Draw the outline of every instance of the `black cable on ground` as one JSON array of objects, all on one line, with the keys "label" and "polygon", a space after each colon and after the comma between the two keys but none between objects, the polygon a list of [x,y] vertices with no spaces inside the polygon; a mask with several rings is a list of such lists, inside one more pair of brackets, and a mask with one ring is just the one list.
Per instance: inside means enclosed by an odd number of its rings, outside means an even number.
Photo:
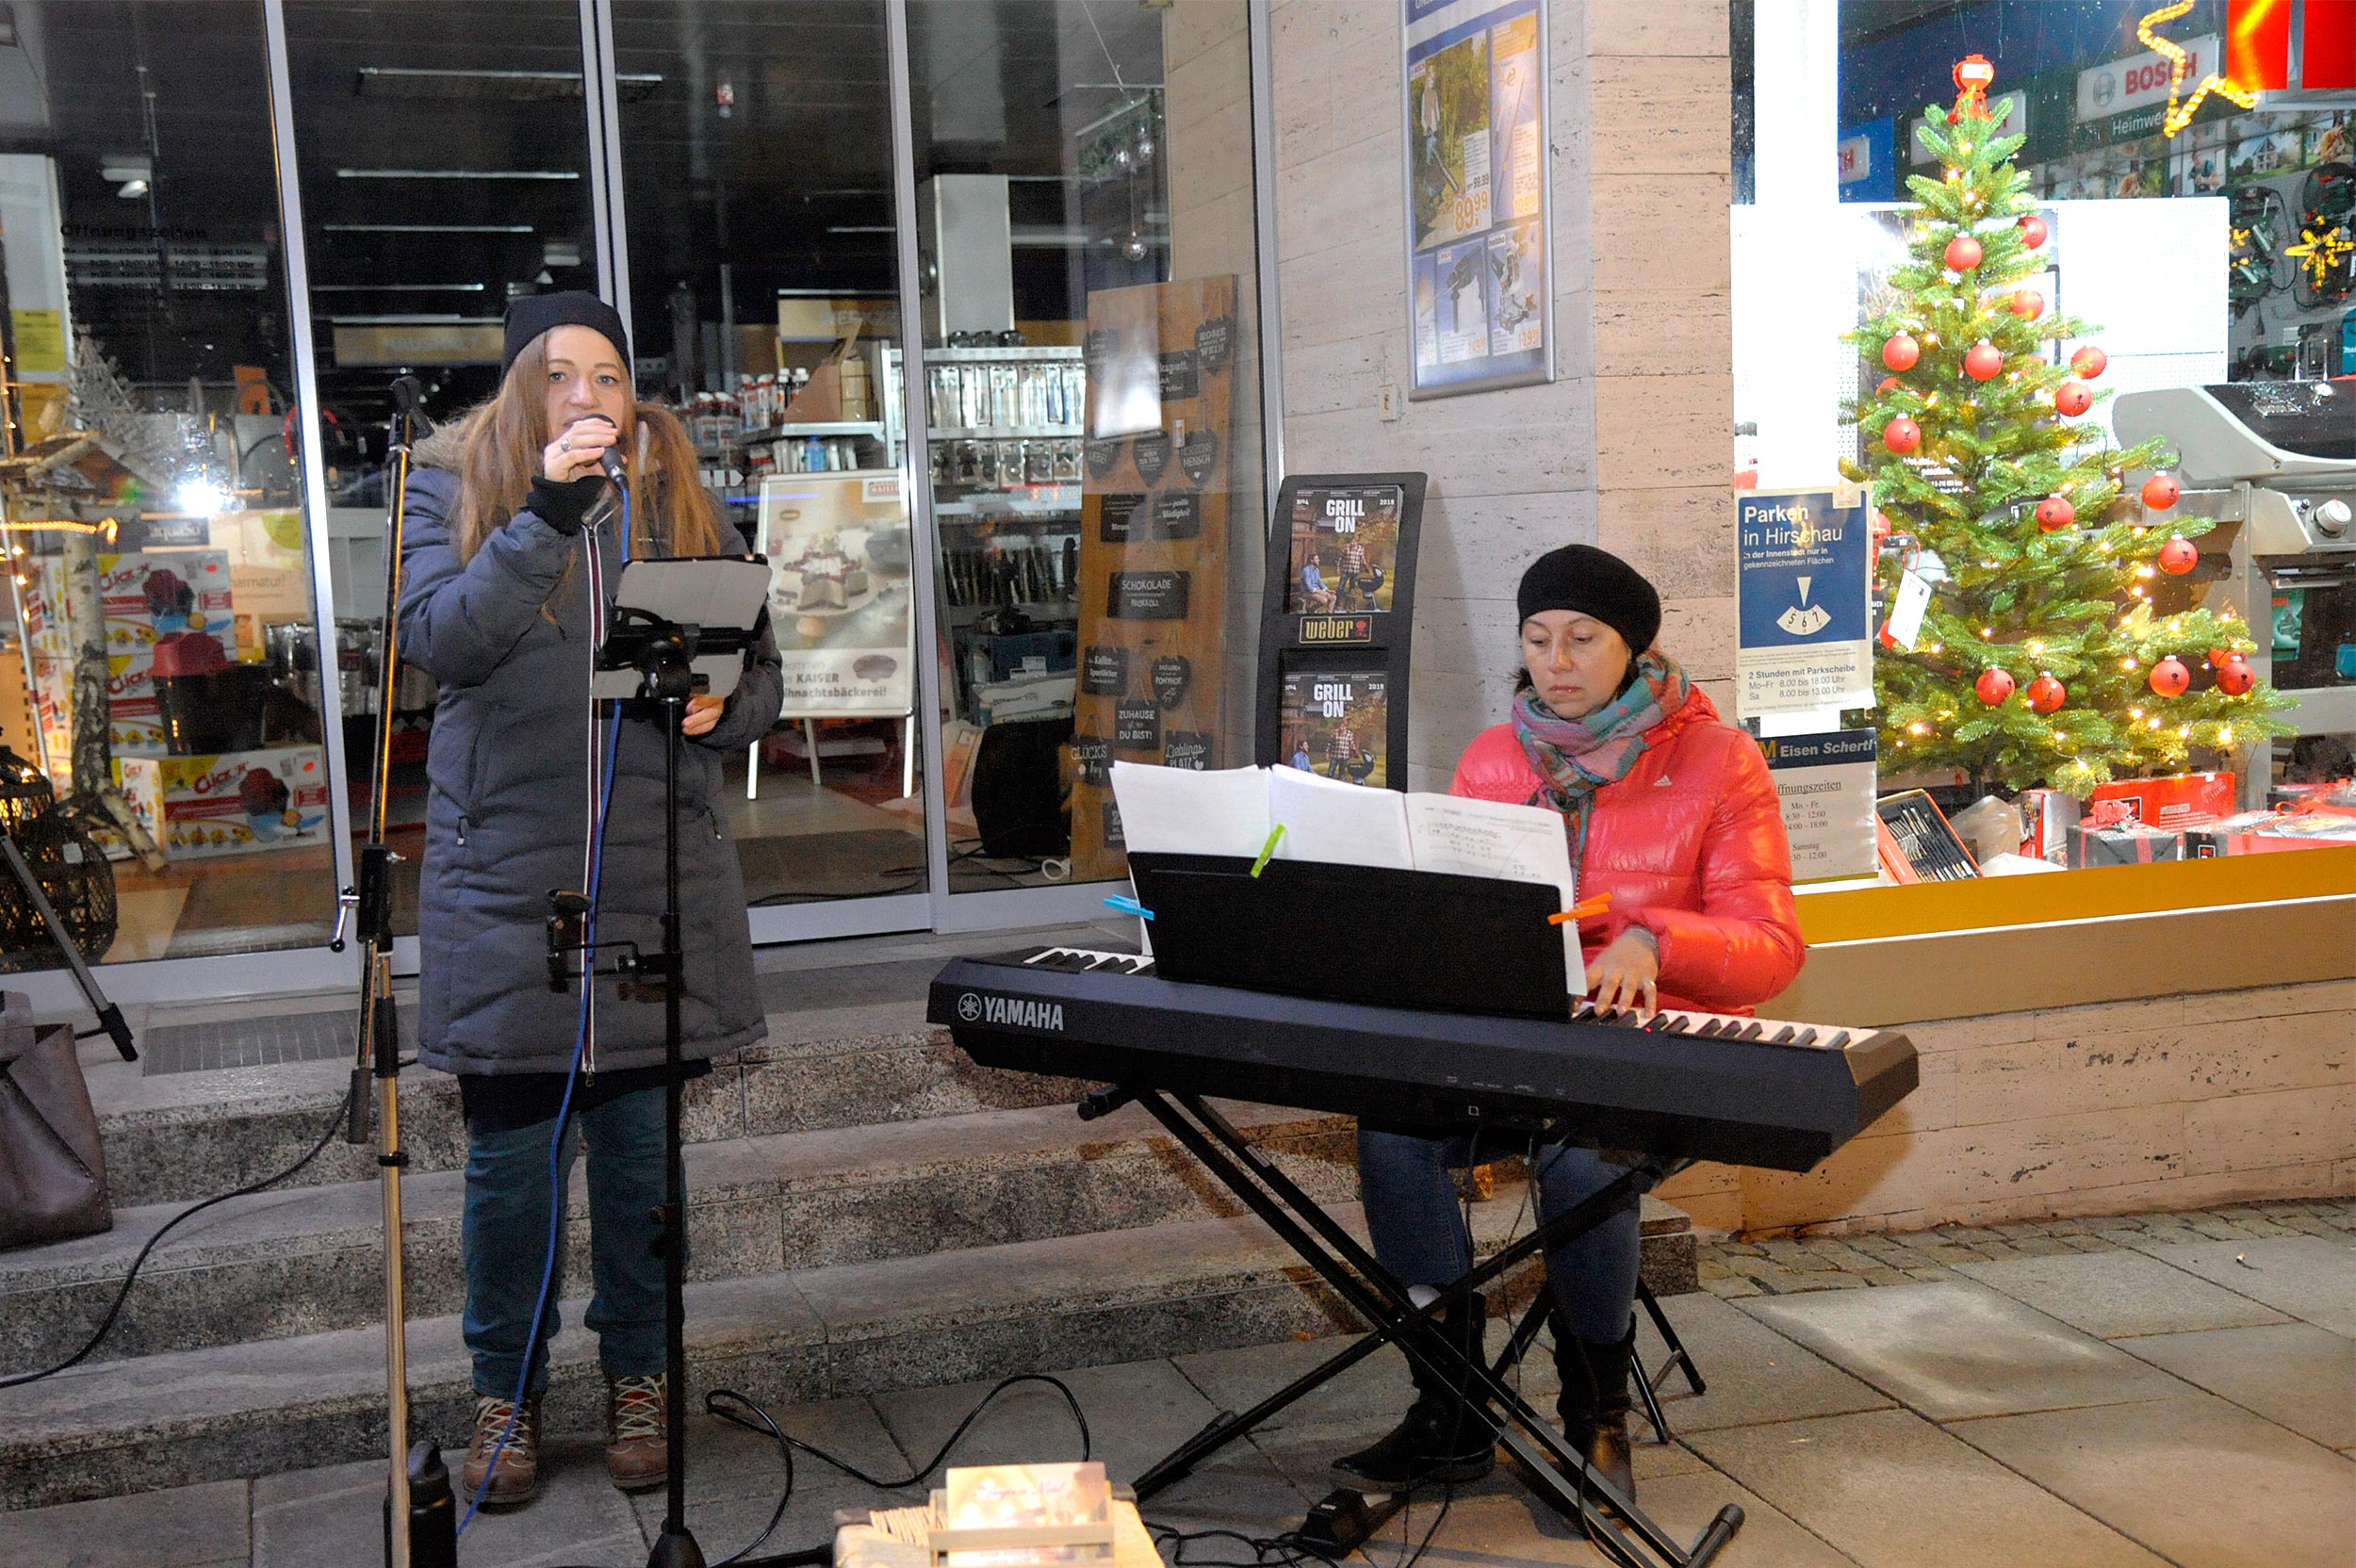
[{"label": "black cable on ground", "polygon": [[183,1222],[212,1207],[237,1198],[255,1194],[292,1179],[314,1161],[344,1125],[344,1107],[339,1103],[320,1136],[303,1156],[286,1169],[255,1183],[201,1201],[176,1215],[156,1232],[139,1251],[118,1292],[92,1335],[67,1359],[43,1370],[0,1379],[0,1390],[22,1386],[55,1376],[81,1363],[98,1348],[113,1327],[147,1259],[160,1242]]}]

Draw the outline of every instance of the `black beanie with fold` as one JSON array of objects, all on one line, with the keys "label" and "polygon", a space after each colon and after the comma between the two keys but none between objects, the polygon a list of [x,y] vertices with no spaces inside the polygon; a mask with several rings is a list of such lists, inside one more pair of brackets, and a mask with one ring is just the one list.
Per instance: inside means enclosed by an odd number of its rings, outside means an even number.
[{"label": "black beanie with fold", "polygon": [[618,352],[626,379],[632,377],[628,333],[616,309],[596,295],[584,291],[571,290],[520,297],[511,300],[506,311],[501,372],[503,378],[530,342],[561,325],[580,325],[602,334]]},{"label": "black beanie with fold", "polygon": [[1641,655],[1652,645],[1661,629],[1661,612],[1659,594],[1647,580],[1618,557],[1588,545],[1567,545],[1541,556],[1525,571],[1516,596],[1520,621],[1545,611],[1561,610],[1585,614],[1611,627],[1622,636],[1631,655]]}]

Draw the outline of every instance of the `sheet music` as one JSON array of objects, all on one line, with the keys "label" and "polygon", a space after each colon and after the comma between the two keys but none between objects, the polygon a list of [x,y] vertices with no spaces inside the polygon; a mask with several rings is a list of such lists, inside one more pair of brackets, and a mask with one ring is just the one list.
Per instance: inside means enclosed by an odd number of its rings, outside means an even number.
[{"label": "sheet music", "polygon": [[1407,824],[1405,795],[1388,789],[1370,789],[1286,767],[1270,770],[1267,787],[1267,808],[1269,825],[1282,825],[1285,831],[1276,849],[1276,858],[1415,870]]},{"label": "sheet music", "polygon": [[1126,847],[1132,851],[1257,858],[1270,830],[1268,770],[1259,767],[1201,771],[1116,760],[1110,772]]},{"label": "sheet music", "polygon": [[[1576,905],[1576,885],[1563,816],[1550,808],[1431,793],[1415,793],[1404,796],[1415,870],[1551,884],[1558,889],[1562,910]],[[1587,990],[1577,923],[1564,923],[1565,974],[1575,995]]]}]

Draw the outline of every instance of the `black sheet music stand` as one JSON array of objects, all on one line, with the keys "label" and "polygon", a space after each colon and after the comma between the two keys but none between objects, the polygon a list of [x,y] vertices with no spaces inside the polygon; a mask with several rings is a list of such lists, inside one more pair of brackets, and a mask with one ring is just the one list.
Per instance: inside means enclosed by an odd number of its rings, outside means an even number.
[{"label": "black sheet music stand", "polygon": [[[1301,861],[1270,861],[1256,878],[1248,860],[1136,852],[1129,858],[1140,903],[1151,911],[1156,972],[1165,978],[1402,1006],[1562,1017],[1567,1005],[1562,928],[1546,923],[1561,898],[1552,886]],[[1539,1310],[1527,1315],[1495,1364],[1464,1355],[1438,1327],[1449,1302],[1479,1291],[1539,1251],[1590,1229],[1690,1162],[1651,1157],[1473,1268],[1420,1310],[1397,1277],[1198,1094],[1123,1083],[1083,1104],[1084,1117],[1134,1098],[1371,1325],[1372,1332],[1246,1412],[1222,1416],[1147,1471],[1135,1485],[1140,1502],[1191,1473],[1203,1461],[1387,1344],[1490,1409],[1524,1484],[1625,1568],[1704,1568],[1732,1539],[1744,1519],[1739,1505],[1724,1506],[1689,1548],[1681,1545],[1591,1468],[1507,1380],[1537,1331]],[[1342,1493],[1314,1512],[1302,1534],[1316,1545],[1347,1551],[1389,1511],[1328,1517]],[[1700,1384],[1690,1359],[1670,1333],[1671,1361]]]}]

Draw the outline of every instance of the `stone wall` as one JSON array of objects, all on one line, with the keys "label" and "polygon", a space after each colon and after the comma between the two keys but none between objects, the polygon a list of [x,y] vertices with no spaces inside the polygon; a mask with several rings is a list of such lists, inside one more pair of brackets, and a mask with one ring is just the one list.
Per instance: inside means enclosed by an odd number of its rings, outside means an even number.
[{"label": "stone wall", "polygon": [[1706,1227],[1762,1234],[1924,1230],[1930,1226],[2201,1208],[2237,1200],[2356,1194],[2356,982],[2337,981],[1901,1025],[1920,1052],[1921,1087],[1831,1159],[1805,1176],[1707,1165],[1687,1171],[1661,1192]]},{"label": "stone wall", "polygon": [[[1272,0],[1271,15],[1287,472],[1416,468],[1431,474],[1418,574],[1409,787],[1444,789],[1457,755],[1479,729],[1503,717],[1515,647],[1513,586],[1530,558],[1562,542],[1592,542],[1625,555],[1658,581],[1667,601],[1664,643],[1722,696],[1732,661],[1731,374],[1728,366],[1728,28],[1723,0],[1549,0],[1556,380],[1546,384],[1409,403],[1403,227],[1400,8],[1384,0]],[[1384,384],[1401,389],[1399,417],[1380,417]]]}]

